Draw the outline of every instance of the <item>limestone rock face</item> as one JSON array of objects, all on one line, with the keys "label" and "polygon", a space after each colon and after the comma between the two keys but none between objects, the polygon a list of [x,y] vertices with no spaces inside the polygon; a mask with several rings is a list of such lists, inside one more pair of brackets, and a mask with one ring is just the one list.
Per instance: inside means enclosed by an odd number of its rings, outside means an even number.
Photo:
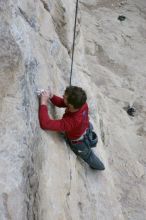
[{"label": "limestone rock face", "polygon": [[[35,89],[51,87],[54,93],[60,96],[63,95],[64,90],[69,83],[75,8],[75,0],[21,0],[0,0],[0,220],[114,220],[145,220],[146,216],[146,128],[146,100],[145,96],[146,80],[146,0],[95,0],[91,1],[83,0],[79,1],[79,9],[77,22],[75,55],[72,84],[83,87],[87,92],[90,111],[90,119],[99,137],[99,143],[94,151],[105,164],[106,170],[102,172],[92,170],[72,152],[60,135],[54,132],[40,130],[38,118],[38,100]],[[54,108],[49,102],[48,107],[51,118],[61,118],[64,110]],[[136,109],[134,117],[129,116],[126,111],[129,105]],[[125,16],[125,20],[121,21],[117,18],[121,15]]]}]

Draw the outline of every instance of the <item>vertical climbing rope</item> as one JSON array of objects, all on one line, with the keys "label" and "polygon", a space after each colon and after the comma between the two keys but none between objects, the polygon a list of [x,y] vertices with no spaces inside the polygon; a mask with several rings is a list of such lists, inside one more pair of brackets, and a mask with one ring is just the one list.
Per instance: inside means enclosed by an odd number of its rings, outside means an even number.
[{"label": "vertical climbing rope", "polygon": [[75,16],[74,29],[73,40],[72,51],[71,64],[70,79],[70,85],[71,87],[72,74],[73,70],[74,56],[75,43],[76,27],[77,20],[78,8],[78,1],[80,0],[76,0],[76,5]]}]

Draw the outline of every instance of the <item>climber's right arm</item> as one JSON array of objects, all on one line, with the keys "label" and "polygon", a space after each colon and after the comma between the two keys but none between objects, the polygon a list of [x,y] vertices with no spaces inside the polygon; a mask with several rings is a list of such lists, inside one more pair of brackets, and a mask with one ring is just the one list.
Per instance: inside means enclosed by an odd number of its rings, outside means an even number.
[{"label": "climber's right arm", "polygon": [[50,92],[48,90],[44,90],[41,94],[40,99],[40,104],[45,105],[49,104],[48,103],[49,98],[50,100],[55,106],[60,107],[67,107],[65,103],[64,104],[64,99],[55,95],[50,95]]},{"label": "climber's right arm", "polygon": [[63,108],[67,107],[64,102],[64,99],[55,95],[54,94],[52,98],[50,98],[50,100],[55,106],[60,107],[65,107]]}]

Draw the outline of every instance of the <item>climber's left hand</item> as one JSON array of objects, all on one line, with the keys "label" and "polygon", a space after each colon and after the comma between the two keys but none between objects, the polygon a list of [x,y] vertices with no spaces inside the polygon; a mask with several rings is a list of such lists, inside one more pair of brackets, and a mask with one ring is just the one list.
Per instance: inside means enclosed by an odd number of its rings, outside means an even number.
[{"label": "climber's left hand", "polygon": [[50,97],[50,95],[49,91],[46,90],[42,92],[40,98],[40,104],[43,105],[47,105],[48,101]]}]

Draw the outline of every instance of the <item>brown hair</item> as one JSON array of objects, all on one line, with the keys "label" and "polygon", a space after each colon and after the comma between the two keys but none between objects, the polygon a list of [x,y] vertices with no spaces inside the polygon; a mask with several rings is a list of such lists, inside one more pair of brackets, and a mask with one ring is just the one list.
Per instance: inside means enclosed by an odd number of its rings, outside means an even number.
[{"label": "brown hair", "polygon": [[71,86],[67,87],[65,91],[65,95],[67,96],[67,102],[72,105],[74,105],[72,106],[76,109],[82,107],[82,105],[84,105],[87,99],[87,96],[85,92],[82,88],[75,86]]}]

